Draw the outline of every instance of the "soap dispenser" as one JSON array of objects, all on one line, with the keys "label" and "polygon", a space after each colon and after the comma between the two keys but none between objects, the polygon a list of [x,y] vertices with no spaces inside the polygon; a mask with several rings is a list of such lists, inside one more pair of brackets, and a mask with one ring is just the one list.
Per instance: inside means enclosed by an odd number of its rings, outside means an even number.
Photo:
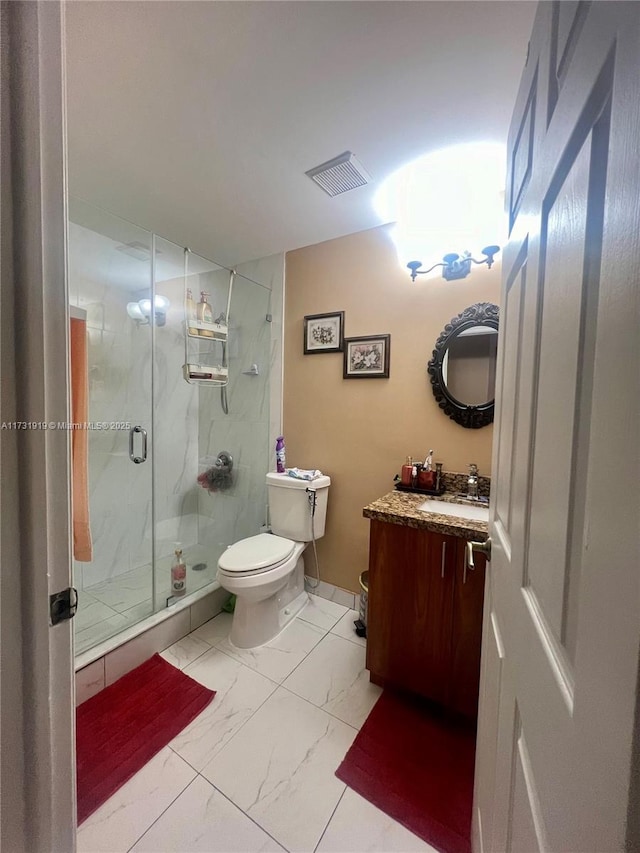
[{"label": "soap dispenser", "polygon": [[412,478],[413,460],[411,456],[407,456],[406,463],[402,466],[401,473],[401,481],[402,485],[407,486],[411,486],[412,482]]}]

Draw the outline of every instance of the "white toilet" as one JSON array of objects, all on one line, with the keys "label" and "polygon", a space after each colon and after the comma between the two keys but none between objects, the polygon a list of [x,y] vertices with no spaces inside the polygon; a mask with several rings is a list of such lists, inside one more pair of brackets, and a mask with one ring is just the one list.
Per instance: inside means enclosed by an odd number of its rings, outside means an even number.
[{"label": "white toilet", "polygon": [[240,648],[253,648],[269,642],[296,616],[309,600],[304,588],[304,565],[302,554],[308,543],[324,536],[328,491],[330,477],[322,476],[312,481],[297,480],[285,474],[268,473],[266,478],[272,533],[258,535],[244,539],[232,545],[223,553],[218,562],[218,580],[223,588],[237,596],[230,637],[231,643]]}]

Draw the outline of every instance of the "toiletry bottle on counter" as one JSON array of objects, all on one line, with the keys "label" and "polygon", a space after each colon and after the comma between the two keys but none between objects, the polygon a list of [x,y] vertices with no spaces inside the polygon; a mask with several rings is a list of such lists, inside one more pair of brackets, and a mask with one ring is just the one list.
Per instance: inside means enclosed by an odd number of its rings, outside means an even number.
[{"label": "toiletry bottle on counter", "polygon": [[186,292],[185,307],[185,311],[189,335],[198,335],[198,329],[193,326],[192,324],[197,321],[197,311],[196,304],[193,298],[192,291],[189,287]]},{"label": "toiletry bottle on counter", "polygon": [[[201,293],[201,300],[197,306],[197,320],[201,323],[205,323],[213,325],[213,312],[211,306],[208,301],[209,294],[203,290]],[[199,336],[213,337],[213,331],[205,329],[199,329]]]},{"label": "toiletry bottle on counter", "polygon": [[402,466],[401,473],[401,484],[407,486],[411,486],[412,475],[413,461],[411,456],[407,456],[406,463]]},{"label": "toiletry bottle on counter", "polygon": [[435,486],[435,473],[433,470],[433,450],[430,450],[426,458],[422,469],[419,473],[419,487],[428,490],[433,490]]},{"label": "toiletry bottle on counter", "polygon": [[279,436],[276,441],[276,467],[277,473],[285,473],[285,453],[284,436]]},{"label": "toiletry bottle on counter", "polygon": [[173,561],[171,569],[171,596],[183,596],[186,592],[186,565],[183,559],[181,545],[180,543],[176,543],[176,547]]}]

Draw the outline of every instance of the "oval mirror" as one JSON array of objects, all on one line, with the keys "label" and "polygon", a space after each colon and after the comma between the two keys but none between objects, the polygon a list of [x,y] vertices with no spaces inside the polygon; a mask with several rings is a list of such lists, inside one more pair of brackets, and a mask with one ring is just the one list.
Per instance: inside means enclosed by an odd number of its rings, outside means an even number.
[{"label": "oval mirror", "polygon": [[493,422],[497,352],[499,307],[491,303],[478,303],[466,309],[448,323],[436,342],[432,358],[429,362],[428,369],[435,398],[439,405],[450,418],[466,428],[480,428]]}]

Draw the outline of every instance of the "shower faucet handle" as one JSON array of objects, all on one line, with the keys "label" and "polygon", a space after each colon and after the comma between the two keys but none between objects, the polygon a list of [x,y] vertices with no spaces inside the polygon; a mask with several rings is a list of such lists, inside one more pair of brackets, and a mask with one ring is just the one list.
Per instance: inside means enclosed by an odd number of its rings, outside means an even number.
[{"label": "shower faucet handle", "polygon": [[231,470],[233,467],[233,456],[229,452],[225,451],[221,451],[217,456],[215,462],[215,466],[220,468],[225,467]]}]

